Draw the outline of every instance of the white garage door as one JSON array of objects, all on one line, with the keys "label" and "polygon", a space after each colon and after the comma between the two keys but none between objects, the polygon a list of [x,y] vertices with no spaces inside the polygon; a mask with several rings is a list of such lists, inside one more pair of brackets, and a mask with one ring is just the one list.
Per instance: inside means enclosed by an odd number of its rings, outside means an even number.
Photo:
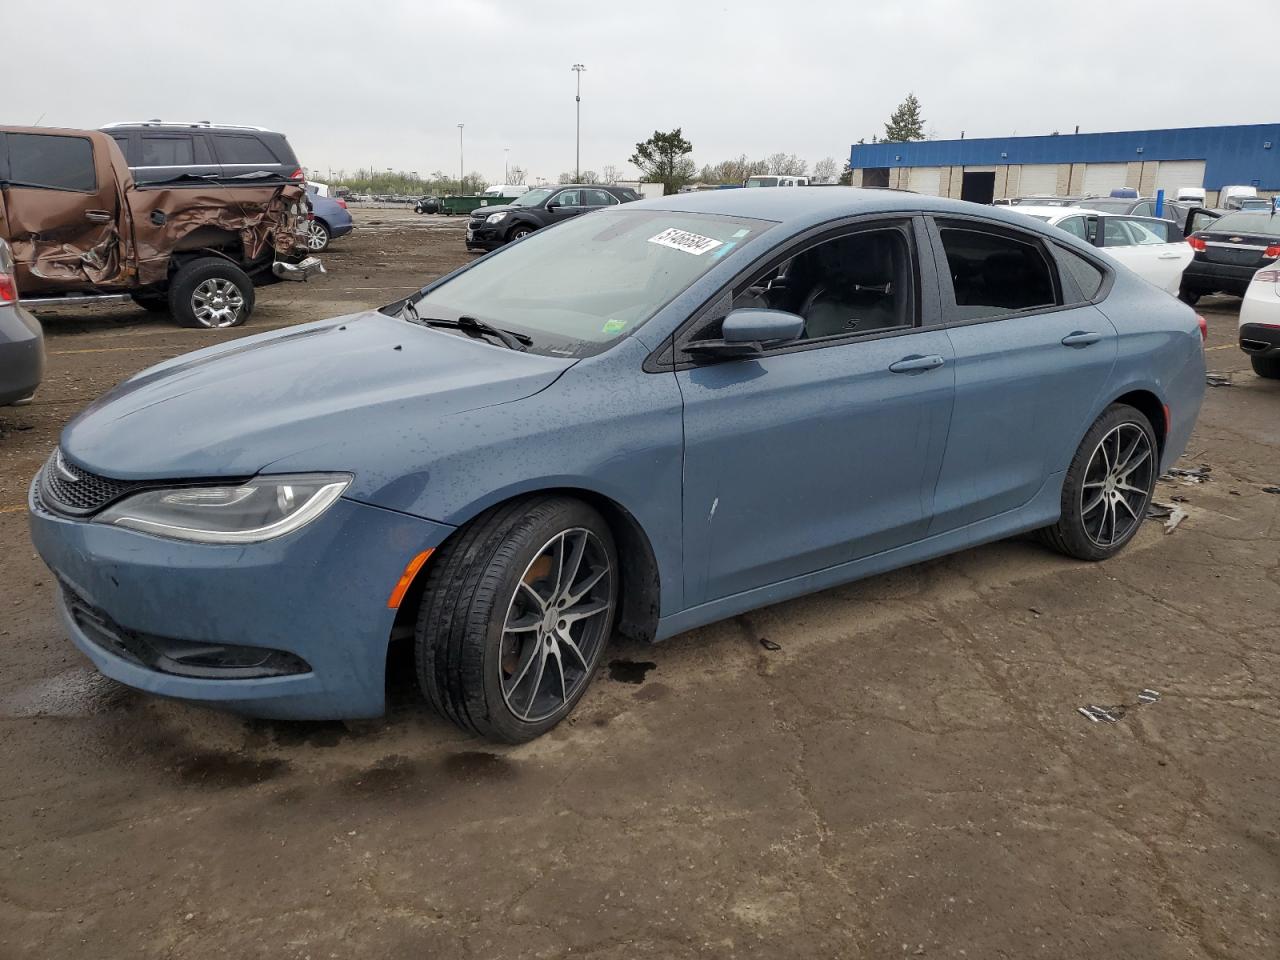
[{"label": "white garage door", "polygon": [[1058,168],[1056,164],[1038,164],[1036,165],[1022,165],[1018,190],[1018,195],[1023,197],[1044,196],[1054,196],[1057,192],[1057,172]]},{"label": "white garage door", "polygon": [[920,194],[936,196],[940,191],[940,185],[941,167],[914,167],[909,169],[908,182],[908,189]]},{"label": "white garage door", "polygon": [[1083,184],[1083,192],[1087,195],[1108,196],[1112,190],[1126,186],[1127,164],[1123,163],[1095,164],[1091,163],[1086,165]]},{"label": "white garage door", "polygon": [[1203,187],[1205,162],[1201,160],[1185,160],[1183,161],[1160,161],[1157,170],[1155,190],[1163,189],[1168,197],[1175,197],[1179,187]]}]

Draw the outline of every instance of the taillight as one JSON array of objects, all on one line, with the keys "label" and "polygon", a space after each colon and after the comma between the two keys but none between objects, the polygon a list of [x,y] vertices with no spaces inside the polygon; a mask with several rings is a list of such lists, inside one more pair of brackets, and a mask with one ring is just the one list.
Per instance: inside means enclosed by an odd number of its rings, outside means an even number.
[{"label": "taillight", "polygon": [[1262,256],[1266,259],[1273,259],[1280,258],[1280,245],[1274,244],[1267,247],[1263,252]]},{"label": "taillight", "polygon": [[1200,332],[1202,337],[1202,343],[1207,340],[1208,327],[1206,318],[1202,315],[1197,314],[1197,318]]},{"label": "taillight", "polygon": [[15,303],[19,299],[13,272],[13,262],[7,245],[0,239],[0,305]]},{"label": "taillight", "polygon": [[336,200],[336,201],[339,206],[344,209],[347,209],[347,204],[345,200],[340,198]]},{"label": "taillight", "polygon": [[1192,235],[1186,239],[1192,249],[1198,252],[1202,252],[1206,250],[1206,244],[1204,240],[1196,236]]},{"label": "taillight", "polygon": [[292,180],[301,181],[305,179],[305,176],[301,167],[299,167],[289,175],[288,179]]}]

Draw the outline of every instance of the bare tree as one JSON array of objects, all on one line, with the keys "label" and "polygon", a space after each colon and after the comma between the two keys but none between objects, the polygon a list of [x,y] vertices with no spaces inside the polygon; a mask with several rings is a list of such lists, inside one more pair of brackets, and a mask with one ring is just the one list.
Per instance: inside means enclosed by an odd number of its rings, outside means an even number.
[{"label": "bare tree", "polygon": [[827,157],[815,163],[813,170],[813,180],[818,183],[831,183],[835,182],[837,176],[838,166],[837,161],[832,157]]},{"label": "bare tree", "polygon": [[522,167],[518,165],[508,167],[508,176],[511,184],[522,185],[526,182],[527,171]]},{"label": "bare tree", "polygon": [[767,158],[768,173],[774,175],[785,175],[804,176],[807,171],[807,163],[795,154],[774,153]]},{"label": "bare tree", "polygon": [[557,183],[560,184],[570,184],[575,182],[575,178],[573,172],[563,172],[558,176]]},{"label": "bare tree", "polygon": [[587,184],[597,184],[603,182],[597,172],[593,170],[585,170],[581,172],[579,182]]},{"label": "bare tree", "polygon": [[600,182],[607,184],[616,184],[621,177],[622,172],[617,166],[610,164],[606,164],[601,170],[600,174],[601,178]]}]

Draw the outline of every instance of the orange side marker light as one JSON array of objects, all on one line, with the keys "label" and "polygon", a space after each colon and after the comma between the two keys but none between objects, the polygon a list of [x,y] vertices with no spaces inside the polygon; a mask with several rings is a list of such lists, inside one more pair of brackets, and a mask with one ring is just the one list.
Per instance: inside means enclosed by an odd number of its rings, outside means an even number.
[{"label": "orange side marker light", "polygon": [[410,560],[392,591],[387,603],[388,609],[398,609],[406,593],[417,574],[433,553],[433,547],[418,554]]}]

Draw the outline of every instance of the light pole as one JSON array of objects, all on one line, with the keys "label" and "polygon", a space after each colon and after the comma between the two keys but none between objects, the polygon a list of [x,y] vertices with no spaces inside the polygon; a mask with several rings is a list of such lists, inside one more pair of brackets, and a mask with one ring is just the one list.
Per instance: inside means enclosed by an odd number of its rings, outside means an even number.
[{"label": "light pole", "polygon": [[581,73],[587,68],[582,64],[576,63],[570,68],[576,75],[576,81],[577,87],[575,99],[576,121],[575,170],[575,181],[580,180],[580,105]]},{"label": "light pole", "polygon": [[504,148],[504,184],[508,183],[509,179],[509,156],[510,148]]},{"label": "light pole", "polygon": [[457,123],[459,131],[460,166],[459,191],[459,196],[463,195],[465,191],[464,180],[464,169],[463,136],[464,123]]}]

